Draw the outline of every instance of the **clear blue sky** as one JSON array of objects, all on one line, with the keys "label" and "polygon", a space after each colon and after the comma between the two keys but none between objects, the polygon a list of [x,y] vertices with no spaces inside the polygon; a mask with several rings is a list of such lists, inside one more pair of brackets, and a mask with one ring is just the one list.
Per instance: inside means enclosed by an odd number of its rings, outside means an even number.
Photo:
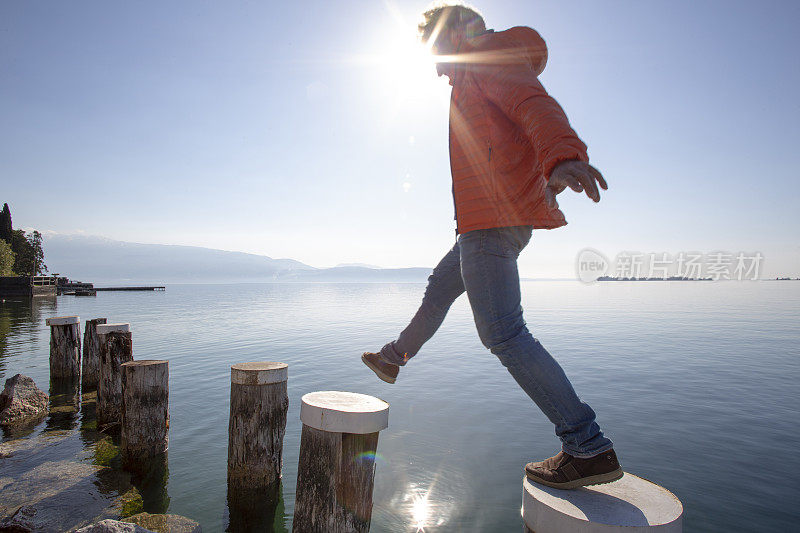
[{"label": "clear blue sky", "polygon": [[[447,141],[448,84],[430,66],[413,61],[414,26],[427,2],[342,1],[338,2],[33,2],[17,0],[0,3],[0,200],[11,204],[15,226],[64,233],[79,232],[138,242],[187,244],[295,258],[318,267],[359,261],[384,266],[433,266],[454,242]],[[798,2],[668,1],[494,1],[475,4],[493,29],[525,24],[539,30],[550,48],[549,63],[540,80],[561,105],[611,187],[599,205],[577,195],[559,200],[570,224],[556,231],[538,231],[520,259],[520,271],[527,276],[570,277],[577,251],[589,245],[612,256],[619,252],[758,251],[764,253],[766,273],[800,275],[797,143],[800,139],[800,42]]]}]

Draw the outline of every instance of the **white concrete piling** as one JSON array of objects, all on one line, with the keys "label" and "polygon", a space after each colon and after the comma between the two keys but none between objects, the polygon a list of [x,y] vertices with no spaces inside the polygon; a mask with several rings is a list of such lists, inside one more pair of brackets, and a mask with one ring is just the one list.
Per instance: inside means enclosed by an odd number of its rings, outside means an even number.
[{"label": "white concrete piling", "polygon": [[626,472],[622,478],[612,483],[591,486],[570,490],[555,489],[533,482],[526,477],[523,482],[522,513],[527,533],[682,533],[683,506],[678,498],[668,490],[647,480]]},{"label": "white concrete piling", "polygon": [[306,394],[302,399],[300,417],[303,424],[301,439],[293,530],[297,532],[368,532],[370,527],[375,466],[374,460],[380,431],[388,426],[388,403],[374,397],[350,392],[324,391]]}]

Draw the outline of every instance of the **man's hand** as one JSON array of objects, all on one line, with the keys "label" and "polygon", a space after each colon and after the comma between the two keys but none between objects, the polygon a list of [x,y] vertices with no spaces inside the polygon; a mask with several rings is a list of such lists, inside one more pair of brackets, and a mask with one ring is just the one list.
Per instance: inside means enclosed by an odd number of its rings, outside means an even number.
[{"label": "man's hand", "polygon": [[558,208],[556,196],[568,187],[579,193],[585,191],[587,196],[595,202],[599,202],[600,195],[597,184],[604,190],[608,189],[606,181],[597,169],[585,162],[577,160],[559,162],[553,170],[545,190],[545,201],[550,208]]}]

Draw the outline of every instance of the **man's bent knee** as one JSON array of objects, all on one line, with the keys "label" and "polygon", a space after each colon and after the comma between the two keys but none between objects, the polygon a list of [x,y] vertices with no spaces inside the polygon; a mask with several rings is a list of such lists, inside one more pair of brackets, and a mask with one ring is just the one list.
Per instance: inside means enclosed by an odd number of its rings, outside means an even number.
[{"label": "man's bent knee", "polygon": [[501,353],[523,335],[530,335],[524,321],[520,319],[511,321],[507,320],[500,320],[495,322],[478,328],[479,336],[483,345],[495,354]]}]

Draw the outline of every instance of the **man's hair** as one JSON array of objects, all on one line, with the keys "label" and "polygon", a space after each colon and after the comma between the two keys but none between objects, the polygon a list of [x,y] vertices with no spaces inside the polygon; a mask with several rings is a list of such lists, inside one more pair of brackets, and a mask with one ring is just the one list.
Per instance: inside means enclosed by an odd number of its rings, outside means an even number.
[{"label": "man's hair", "polygon": [[432,37],[434,42],[442,32],[455,28],[463,28],[467,38],[471,38],[484,32],[486,28],[484,20],[480,13],[473,8],[462,4],[437,3],[423,13],[423,19],[418,26],[419,37],[422,43],[427,43]]}]

